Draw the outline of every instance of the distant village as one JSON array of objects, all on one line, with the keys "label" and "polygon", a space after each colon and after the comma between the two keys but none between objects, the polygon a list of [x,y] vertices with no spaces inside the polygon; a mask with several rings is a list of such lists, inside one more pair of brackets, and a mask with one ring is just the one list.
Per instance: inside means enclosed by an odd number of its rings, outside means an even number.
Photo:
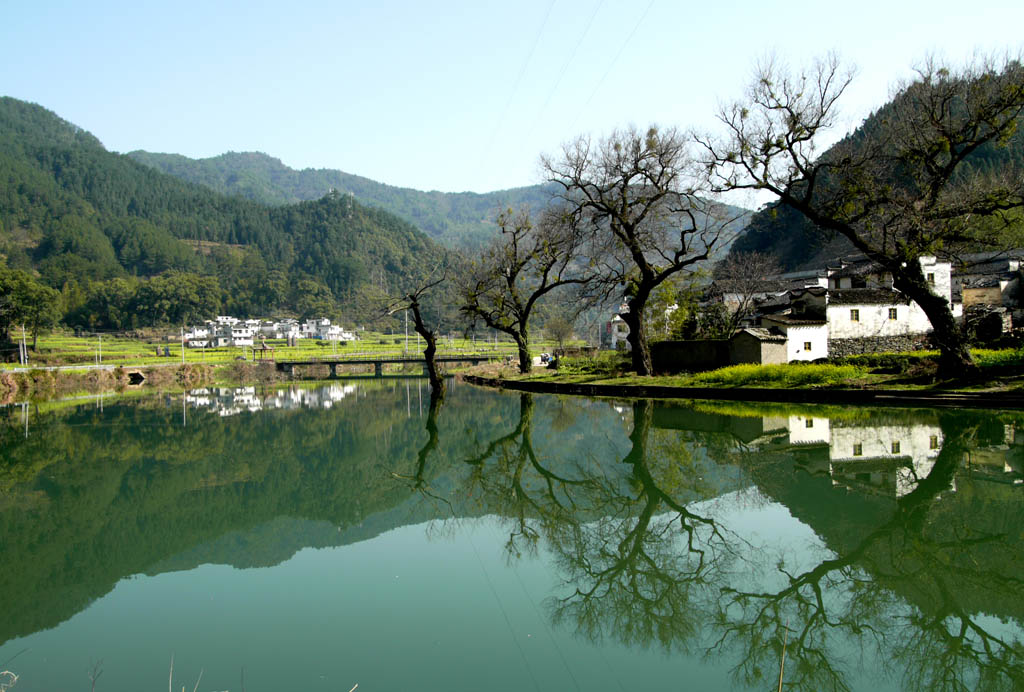
[{"label": "distant village", "polygon": [[291,318],[274,321],[270,320],[249,319],[243,320],[229,316],[218,316],[214,319],[205,321],[202,326],[194,326],[185,331],[183,337],[186,345],[191,348],[241,347],[245,346],[252,347],[259,341],[270,339],[286,339],[291,346],[299,339],[313,339],[338,342],[353,341],[357,338],[354,332],[345,330],[339,325],[332,324],[328,318],[309,319],[303,322]]},{"label": "distant village", "polygon": [[[720,301],[731,312],[749,305],[737,331],[725,341],[694,348],[694,342],[667,342],[652,345],[652,358],[671,368],[697,368],[739,363],[782,363],[877,352],[907,351],[926,348],[931,325],[922,309],[893,286],[892,275],[864,256],[851,256],[819,269],[773,276],[752,282],[715,281],[704,295],[702,309]],[[933,257],[921,257],[922,272],[936,294],[946,298],[956,319],[967,323],[980,340],[990,340],[1024,325],[1024,312],[1020,301],[1021,267],[1024,250],[965,256],[957,267]],[[628,326],[618,314],[602,330],[602,348],[618,349],[627,347]]]}]

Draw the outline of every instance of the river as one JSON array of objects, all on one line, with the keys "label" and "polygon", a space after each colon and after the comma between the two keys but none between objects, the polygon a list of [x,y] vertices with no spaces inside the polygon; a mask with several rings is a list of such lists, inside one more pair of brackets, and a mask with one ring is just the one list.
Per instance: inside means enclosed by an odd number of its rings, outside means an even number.
[{"label": "river", "polygon": [[177,395],[119,397],[0,408],[0,672],[0,690],[18,676],[12,692],[66,690],[129,691],[172,689],[225,690],[556,690],[779,689],[824,690],[1021,689],[1024,685],[1024,413],[597,399],[505,393],[455,384],[443,404],[432,408],[423,379],[384,379],[281,388],[204,389]]}]

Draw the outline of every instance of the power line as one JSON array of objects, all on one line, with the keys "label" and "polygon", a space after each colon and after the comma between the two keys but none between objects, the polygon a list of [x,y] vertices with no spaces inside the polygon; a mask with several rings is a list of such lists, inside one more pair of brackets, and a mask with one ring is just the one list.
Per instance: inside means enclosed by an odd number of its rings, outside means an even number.
[{"label": "power line", "polygon": [[500,116],[497,120],[486,145],[482,150],[480,159],[477,166],[478,170],[482,170],[486,157],[490,154],[494,141],[511,105],[528,66],[532,59],[549,19],[556,0],[551,0],[549,4],[543,20],[530,49],[513,86],[509,93],[509,97]]},{"label": "power line", "polygon": [[570,55],[563,65],[556,81],[549,93],[532,126],[528,134],[528,138],[533,135],[555,92],[560,85],[569,66],[575,57],[586,36],[587,36],[592,26],[598,12],[603,5],[604,0],[599,0],[592,13],[584,31],[579,38],[574,47]]},{"label": "power line", "polygon": [[650,0],[649,4],[642,14],[630,33],[622,44],[618,52],[586,101],[581,108],[578,114],[574,120],[570,130],[575,131],[577,123],[584,112],[586,111],[594,97],[609,75],[615,65],[636,33],[652,7],[656,0]]}]

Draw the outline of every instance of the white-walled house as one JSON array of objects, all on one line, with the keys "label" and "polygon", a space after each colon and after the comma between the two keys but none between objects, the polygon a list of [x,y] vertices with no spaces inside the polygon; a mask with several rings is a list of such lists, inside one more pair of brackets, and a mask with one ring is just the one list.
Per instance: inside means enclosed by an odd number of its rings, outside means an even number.
[{"label": "white-walled house", "polygon": [[615,314],[611,320],[605,323],[601,338],[601,346],[608,349],[617,350],[621,348],[628,348],[629,344],[627,339],[629,331],[628,326],[619,314]]},{"label": "white-walled house", "polygon": [[827,321],[819,319],[803,319],[789,315],[767,315],[762,320],[762,325],[785,336],[786,340],[787,361],[812,361],[823,358],[827,358],[829,354],[829,333]]},{"label": "white-walled house", "polygon": [[317,339],[335,341],[351,341],[356,339],[355,333],[344,330],[340,325],[332,325],[330,320],[326,318],[319,318],[321,319],[308,320],[301,325],[301,335],[305,338]]}]

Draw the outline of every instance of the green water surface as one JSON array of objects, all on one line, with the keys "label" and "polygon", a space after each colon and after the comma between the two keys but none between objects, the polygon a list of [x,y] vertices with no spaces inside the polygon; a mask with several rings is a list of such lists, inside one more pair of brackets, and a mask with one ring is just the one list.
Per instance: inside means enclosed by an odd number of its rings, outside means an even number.
[{"label": "green water surface", "polygon": [[215,389],[129,400],[94,399],[61,406],[12,405],[0,411],[0,670],[19,675],[13,690],[161,690],[167,687],[206,690],[515,690],[677,690],[778,689],[799,690],[1024,689],[1024,496],[1024,414],[1014,413],[610,400],[512,394],[454,385],[444,403],[432,406],[423,380],[343,381],[323,387]]}]

